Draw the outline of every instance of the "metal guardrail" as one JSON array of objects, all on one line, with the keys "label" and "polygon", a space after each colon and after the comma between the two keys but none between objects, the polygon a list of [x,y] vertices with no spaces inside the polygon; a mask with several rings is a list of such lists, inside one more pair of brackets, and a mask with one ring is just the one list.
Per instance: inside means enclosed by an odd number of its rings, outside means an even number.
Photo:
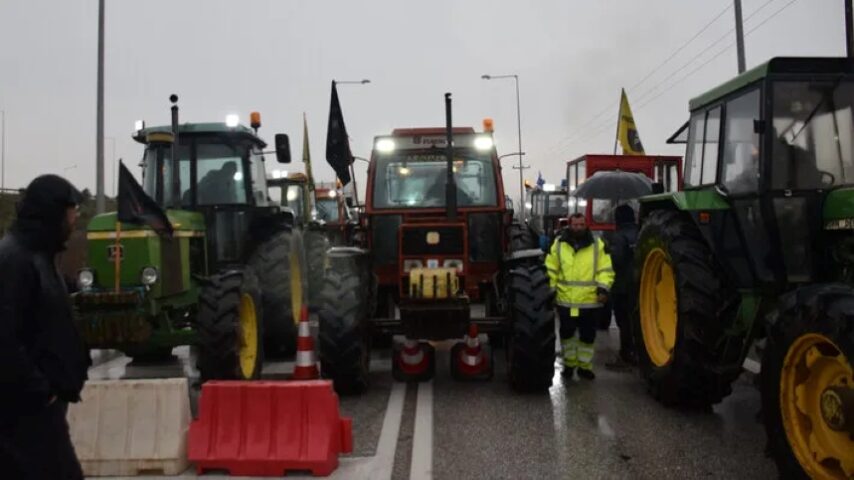
[{"label": "metal guardrail", "polygon": [[0,194],[10,194],[17,195],[23,192],[24,189],[20,189],[16,188],[13,189],[9,188],[3,188],[1,189],[0,190]]}]

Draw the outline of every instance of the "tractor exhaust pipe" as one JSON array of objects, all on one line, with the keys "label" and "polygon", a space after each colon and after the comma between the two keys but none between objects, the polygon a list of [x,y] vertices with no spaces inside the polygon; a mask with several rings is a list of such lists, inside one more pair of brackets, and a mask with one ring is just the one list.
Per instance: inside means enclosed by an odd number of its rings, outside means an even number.
[{"label": "tractor exhaust pipe", "polygon": [[457,191],[453,169],[453,142],[452,119],[452,106],[451,93],[445,93],[445,99],[446,121],[446,157],[447,165],[446,169],[447,173],[446,188],[446,212],[449,220],[456,220],[457,214]]},{"label": "tractor exhaust pipe", "polygon": [[178,119],[179,107],[177,106],[178,96],[174,94],[170,95],[171,109],[171,125],[173,140],[171,147],[171,177],[172,181],[168,188],[171,190],[172,200],[170,203],[175,209],[180,209],[181,205],[180,174],[180,167],[178,157],[179,139],[178,124]]}]

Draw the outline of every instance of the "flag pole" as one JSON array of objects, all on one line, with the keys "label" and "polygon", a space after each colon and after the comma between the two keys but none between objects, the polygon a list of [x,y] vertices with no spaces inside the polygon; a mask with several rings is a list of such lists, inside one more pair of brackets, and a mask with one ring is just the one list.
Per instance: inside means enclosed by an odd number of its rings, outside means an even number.
[{"label": "flag pole", "polygon": [[115,278],[114,283],[114,287],[115,293],[119,293],[120,289],[121,260],[121,246],[120,242],[121,234],[121,222],[117,220],[115,226],[114,262],[114,274]]},{"label": "flag pole", "polygon": [[616,125],[615,139],[614,140],[613,155],[617,155],[617,148],[619,136],[621,117],[623,98],[624,89],[621,90],[620,104],[618,108],[618,119]]}]

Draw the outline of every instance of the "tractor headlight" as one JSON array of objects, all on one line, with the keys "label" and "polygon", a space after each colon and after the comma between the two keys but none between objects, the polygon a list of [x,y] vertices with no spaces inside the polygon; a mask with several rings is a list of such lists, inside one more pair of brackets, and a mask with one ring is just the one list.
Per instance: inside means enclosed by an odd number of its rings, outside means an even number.
[{"label": "tractor headlight", "polygon": [[149,266],[144,268],[141,273],[141,283],[146,286],[150,286],[157,282],[159,275],[157,269],[154,267]]},{"label": "tractor headlight", "polygon": [[492,149],[494,144],[492,138],[485,136],[480,136],[475,138],[474,143],[476,150],[481,151],[486,151]]},{"label": "tractor headlight", "polygon": [[375,148],[378,152],[385,153],[389,153],[394,151],[396,146],[394,140],[387,138],[377,139],[375,146]]},{"label": "tractor headlight", "polygon": [[456,269],[458,273],[463,273],[464,263],[461,259],[448,259],[443,261],[443,268],[452,268]]},{"label": "tractor headlight", "polygon": [[408,272],[415,268],[419,268],[423,267],[423,263],[421,260],[413,259],[404,260],[403,267],[404,272]]},{"label": "tractor headlight", "polygon": [[93,286],[94,282],[94,272],[89,269],[83,269],[78,272],[77,281],[78,287],[82,290],[88,290]]}]

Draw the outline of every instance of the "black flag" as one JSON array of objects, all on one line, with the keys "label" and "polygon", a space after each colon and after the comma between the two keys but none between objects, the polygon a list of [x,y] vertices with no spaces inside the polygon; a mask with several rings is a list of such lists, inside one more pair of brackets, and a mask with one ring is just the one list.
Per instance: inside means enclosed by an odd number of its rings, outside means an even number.
[{"label": "black flag", "polygon": [[165,213],[155,201],[145,193],[143,189],[124,165],[120,161],[118,185],[118,197],[117,218],[119,222],[135,224],[144,224],[149,226],[159,234],[172,238],[173,228]]},{"label": "black flag", "polygon": [[354,160],[350,149],[348,137],[339,101],[335,82],[332,81],[331,100],[327,135],[326,156],[327,161],[334,170],[337,176],[341,181],[343,186],[347,184],[351,181],[349,169]]}]

